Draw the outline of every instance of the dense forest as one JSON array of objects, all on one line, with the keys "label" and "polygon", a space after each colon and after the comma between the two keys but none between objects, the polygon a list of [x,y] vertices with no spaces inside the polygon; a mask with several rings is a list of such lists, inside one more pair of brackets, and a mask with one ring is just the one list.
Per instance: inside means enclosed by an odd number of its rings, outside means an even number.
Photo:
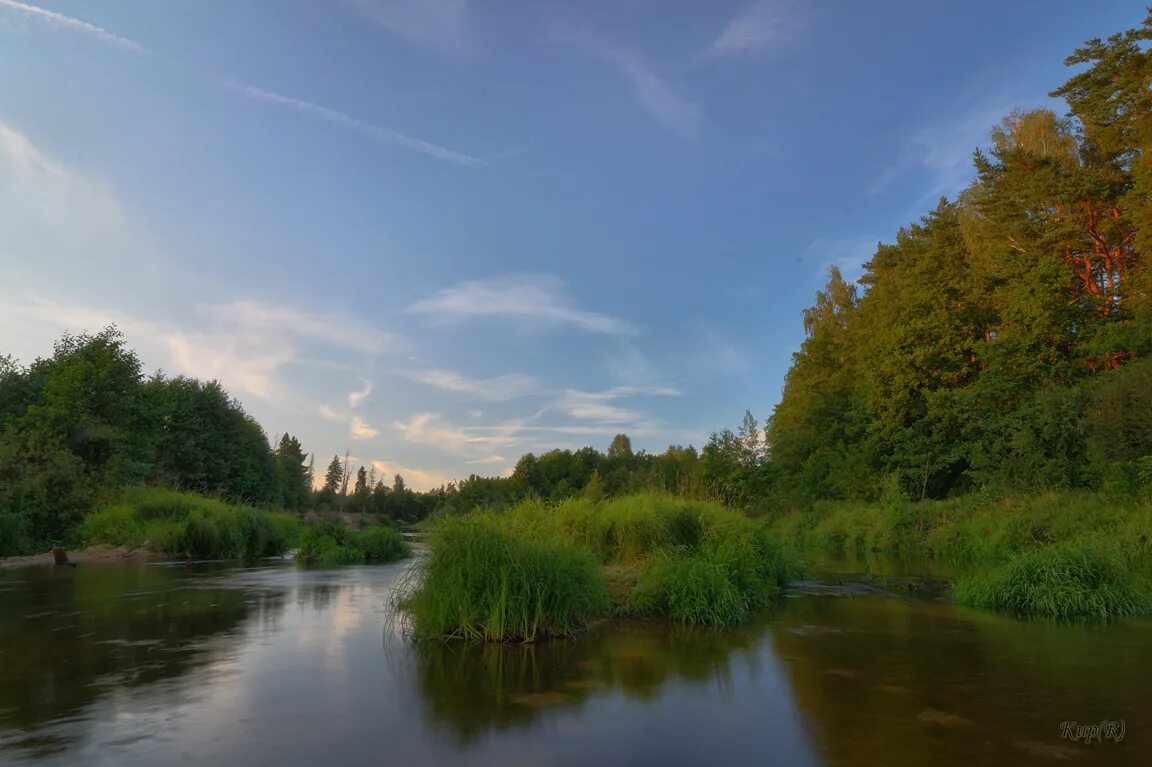
[{"label": "dense forest", "polygon": [[781,401],[764,427],[748,412],[738,430],[716,431],[701,449],[673,445],[660,455],[634,450],[626,434],[616,435],[605,453],[591,447],[524,455],[509,477],[472,477],[423,493],[335,455],[314,483],[315,458],[289,433],[270,444],[266,433],[217,382],[145,374],[117,329],[62,337],[51,356],[24,366],[0,356],[0,555],[65,539],[89,510],[124,487],[155,484],[293,512],[336,509],[411,523],[431,514],[510,505],[524,499],[599,498],[646,490],[713,499],[757,513],[800,507],[819,499],[874,499],[893,492],[910,499],[943,498],[989,488],[1008,490],[1103,488],[1138,493],[1152,488],[1152,130],[1152,14],[1141,27],[1084,45],[1065,62],[1083,68],[1053,93],[1069,106],[1064,117],[1046,109],[1013,112],[991,131],[990,146],[974,153],[976,179],[956,200],[947,199],[876,252],[854,283],[835,270],[802,319],[806,337],[787,375]]},{"label": "dense forest", "polygon": [[1088,43],[1065,60],[1068,66],[1089,65],[1050,95],[1065,98],[1069,111],[1063,118],[1046,109],[1013,112],[991,131],[990,150],[974,152],[976,179],[956,200],[942,200],[921,221],[898,232],[894,243],[880,245],[855,285],[835,270],[804,318],[806,340],[795,358],[769,429],[773,463],[792,486],[807,497],[874,498],[887,480],[912,498],[944,497],[991,485],[1010,489],[1099,487],[1152,481],[1152,194],[1152,15],[1140,28]]}]

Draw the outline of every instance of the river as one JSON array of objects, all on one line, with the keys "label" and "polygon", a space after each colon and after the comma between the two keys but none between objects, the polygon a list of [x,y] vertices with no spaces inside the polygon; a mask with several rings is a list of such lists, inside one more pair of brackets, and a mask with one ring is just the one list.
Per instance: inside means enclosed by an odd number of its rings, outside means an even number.
[{"label": "river", "polygon": [[[929,765],[1148,765],[1152,756],[1152,620],[1130,620],[1108,625],[1029,622],[955,607],[933,589],[900,580],[901,565],[869,566],[873,575],[851,577],[834,571],[861,567],[824,562],[820,576],[752,624],[722,632],[643,622],[611,623],[572,641],[513,647],[411,641],[387,606],[392,589],[411,564],[310,571],[286,563],[253,567],[94,564],[0,570],[0,765],[212,765],[618,765],[751,764],[922,767]],[[1063,736],[1061,723],[1097,724],[1123,721],[1123,739],[1103,737],[1090,744]]]}]

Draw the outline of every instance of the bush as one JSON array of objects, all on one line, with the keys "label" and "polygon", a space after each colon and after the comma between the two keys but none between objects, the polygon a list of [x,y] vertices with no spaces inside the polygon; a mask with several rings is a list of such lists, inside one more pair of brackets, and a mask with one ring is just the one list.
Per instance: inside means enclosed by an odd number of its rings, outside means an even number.
[{"label": "bush", "polygon": [[955,599],[958,604],[1003,610],[1022,615],[1061,618],[1086,617],[1111,618],[1152,612],[1152,599],[1137,581],[1117,554],[1101,550],[1054,544],[1023,554],[989,575],[963,577],[956,582]]},{"label": "bush", "polygon": [[135,487],[125,490],[117,502],[103,506],[87,515],[79,529],[78,537],[85,544],[102,543],[117,546],[146,546],[152,550],[176,556],[217,559],[250,559],[284,554],[296,540],[301,523],[289,516],[231,504],[197,495],[158,488]]},{"label": "bush", "polygon": [[297,560],[307,564],[318,564],[322,566],[335,566],[355,564],[363,564],[367,561],[382,563],[393,562],[411,555],[410,548],[397,531],[387,526],[377,526],[359,533],[345,532],[342,522],[337,526],[329,519],[300,534]]},{"label": "bush", "polygon": [[411,616],[417,634],[499,641],[528,641],[571,634],[607,612],[608,600],[604,579],[595,557],[590,550],[533,542],[503,529],[490,518],[471,516],[444,521],[429,542],[430,554],[420,582],[401,603]]},{"label": "bush", "polygon": [[393,562],[411,555],[410,549],[399,532],[389,526],[380,525],[363,531],[356,536],[356,543],[363,554],[368,560],[382,563]]},{"label": "bush", "polygon": [[23,517],[15,514],[5,513],[0,513],[0,556],[9,556],[23,553],[29,545],[27,536],[26,523]]}]

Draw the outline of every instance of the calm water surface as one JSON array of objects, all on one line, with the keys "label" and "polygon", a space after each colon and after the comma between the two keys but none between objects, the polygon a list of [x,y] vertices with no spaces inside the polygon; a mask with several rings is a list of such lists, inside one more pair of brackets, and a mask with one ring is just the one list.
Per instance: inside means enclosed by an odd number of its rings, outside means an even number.
[{"label": "calm water surface", "polygon": [[[1148,765],[1152,754],[1152,621],[1131,621],[1105,626],[1029,623],[956,608],[899,579],[901,570],[871,562],[865,588],[852,596],[798,593],[753,625],[721,632],[636,623],[609,626],[576,641],[525,648],[410,642],[385,607],[407,565],[308,571],[289,565],[243,568],[108,565],[0,570],[0,765],[334,765],[387,764],[616,765],[733,764],[830,765]],[[1125,740],[1086,745],[1061,739],[1061,721],[1097,722],[1124,719]],[[824,582],[834,585],[862,563],[823,562]]]}]

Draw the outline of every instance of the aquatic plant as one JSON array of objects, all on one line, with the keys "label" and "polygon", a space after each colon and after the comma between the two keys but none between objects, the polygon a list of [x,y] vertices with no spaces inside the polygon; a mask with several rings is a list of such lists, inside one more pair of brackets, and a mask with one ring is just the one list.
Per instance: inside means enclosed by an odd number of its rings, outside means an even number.
[{"label": "aquatic plant", "polygon": [[418,634],[447,637],[453,636],[494,641],[516,640],[530,642],[543,638],[570,635],[606,613],[609,603],[603,575],[595,556],[589,550],[534,541],[503,528],[491,517],[476,515],[444,520],[433,535],[429,546],[430,554],[417,584],[402,600],[401,606],[407,611]]},{"label": "aquatic plant", "polygon": [[1126,566],[1122,557],[1111,551],[1065,545],[1053,545],[1022,554],[989,574],[964,576],[955,584],[955,601],[963,605],[1003,610],[1023,615],[1062,618],[1087,617],[1111,618],[1152,612],[1152,597]]},{"label": "aquatic plant", "polygon": [[588,605],[600,603],[584,589],[606,596],[611,613],[662,615],[685,623],[723,625],[738,623],[778,598],[783,585],[799,572],[793,558],[775,542],[760,523],[716,504],[648,494],[603,501],[589,498],[572,499],[553,505],[531,500],[505,512],[475,512],[464,517],[444,520],[428,544],[431,555],[423,579],[403,603],[413,615],[417,632],[500,640],[570,633],[584,619],[602,614],[604,609],[588,610]]}]

